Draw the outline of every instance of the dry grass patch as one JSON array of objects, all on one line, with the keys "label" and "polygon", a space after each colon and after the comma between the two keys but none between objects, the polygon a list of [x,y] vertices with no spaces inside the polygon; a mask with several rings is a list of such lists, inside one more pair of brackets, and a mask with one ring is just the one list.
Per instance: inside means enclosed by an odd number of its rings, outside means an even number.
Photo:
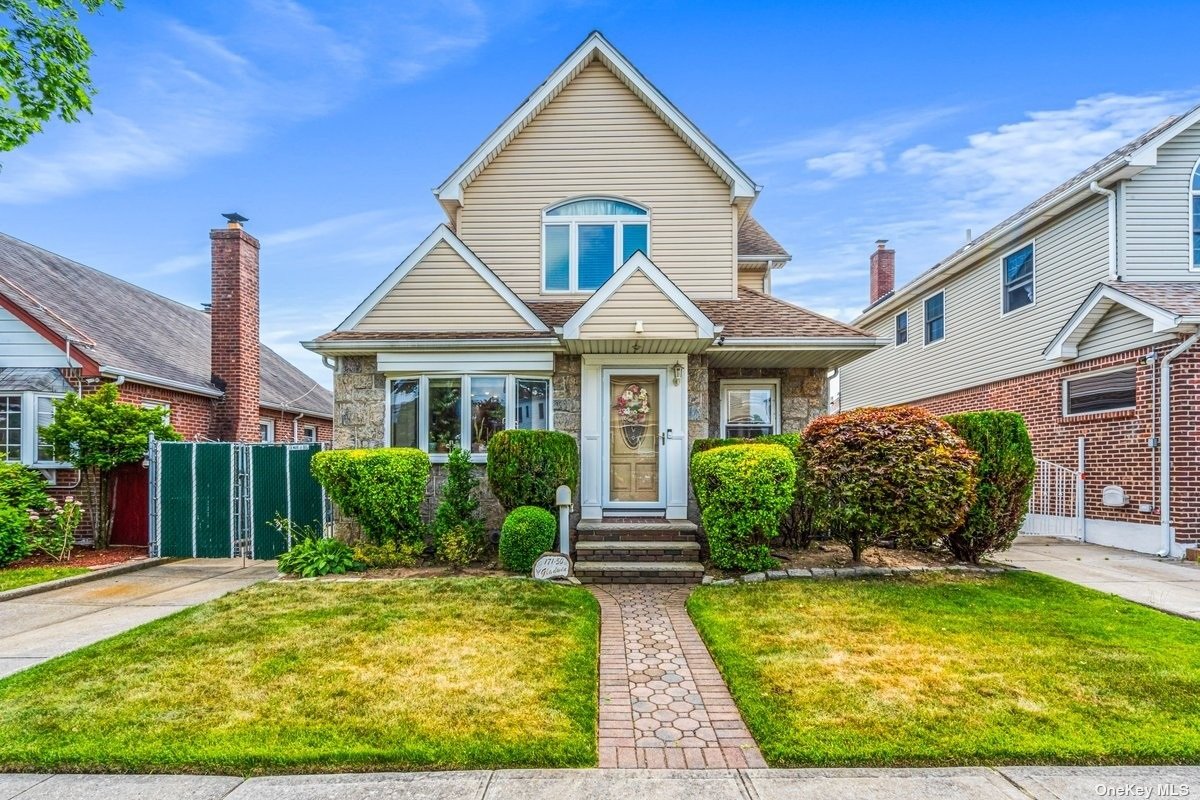
[{"label": "dry grass patch", "polygon": [[263,584],[148,625],[0,682],[0,766],[7,770],[166,771],[260,773],[387,769],[588,766],[595,760],[597,605],[587,591],[510,578],[333,583],[305,582]]},{"label": "dry grass patch", "polygon": [[773,766],[936,765],[1019,763],[1113,764],[1118,763],[1191,763],[1200,758],[1200,625],[1116,598],[1037,574],[1012,573],[983,577],[933,573],[911,578],[776,582],[700,588],[689,599],[689,611],[712,652],[766,758]]}]

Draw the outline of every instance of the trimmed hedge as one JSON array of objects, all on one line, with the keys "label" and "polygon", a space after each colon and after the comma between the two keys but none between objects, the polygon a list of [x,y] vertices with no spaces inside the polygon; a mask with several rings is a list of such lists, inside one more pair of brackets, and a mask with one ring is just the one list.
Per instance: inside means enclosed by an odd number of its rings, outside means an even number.
[{"label": "trimmed hedge", "polygon": [[780,520],[794,500],[797,465],[793,453],[781,444],[741,443],[698,452],[691,458],[691,481],[701,512],[701,518],[713,563],[724,569],[759,570],[774,566],[778,563],[770,556],[769,541],[778,534]]},{"label": "trimmed hedge", "polygon": [[977,563],[983,555],[1008,549],[1018,535],[1033,488],[1036,470],[1031,441],[1023,417],[1015,412],[983,411],[949,415],[943,418],[979,457],[975,469],[977,483],[975,499],[962,525],[943,536],[942,542],[958,560]]},{"label": "trimmed hedge", "polygon": [[947,423],[918,407],[891,408],[865,408],[820,418],[810,423],[804,435],[809,455],[808,467],[818,504],[818,523],[827,525],[831,534],[848,545],[856,562],[864,549],[886,538],[895,538],[905,546],[925,548],[962,524],[974,498],[975,482],[974,467],[977,457]]},{"label": "trimmed hedge", "polygon": [[424,542],[424,529],[419,515],[430,474],[429,457],[420,450],[412,448],[385,448],[381,449],[332,450],[316,454],[312,460],[312,473],[342,511],[358,523],[367,539],[374,544],[389,542],[412,545]]},{"label": "trimmed hedge", "polygon": [[499,548],[500,561],[509,570],[520,573],[530,573],[538,557],[543,553],[553,548],[557,532],[557,526],[554,516],[547,510],[533,506],[523,506],[515,509],[508,514],[502,526]]},{"label": "trimmed hedge", "polygon": [[523,506],[536,506],[550,511],[555,509],[556,490],[561,484],[570,487],[574,496],[578,484],[579,464],[578,445],[573,437],[561,432],[510,429],[496,433],[488,443],[487,475],[491,492],[505,509],[511,511]]}]

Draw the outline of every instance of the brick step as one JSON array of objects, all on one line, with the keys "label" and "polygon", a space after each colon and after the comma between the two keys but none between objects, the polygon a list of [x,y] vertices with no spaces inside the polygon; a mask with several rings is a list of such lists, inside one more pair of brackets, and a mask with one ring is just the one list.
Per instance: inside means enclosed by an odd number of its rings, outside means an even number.
[{"label": "brick step", "polygon": [[700,545],[694,541],[616,541],[584,541],[576,543],[576,562],[596,561],[605,562],[695,562],[699,559]]},{"label": "brick step", "polygon": [[649,583],[699,583],[704,573],[704,566],[698,562],[670,562],[586,561],[576,563],[574,568],[575,576],[581,583],[622,583],[626,584]]},{"label": "brick step", "polygon": [[662,518],[622,518],[618,520],[580,520],[576,526],[576,542],[696,542],[697,525],[686,520],[666,520]]}]

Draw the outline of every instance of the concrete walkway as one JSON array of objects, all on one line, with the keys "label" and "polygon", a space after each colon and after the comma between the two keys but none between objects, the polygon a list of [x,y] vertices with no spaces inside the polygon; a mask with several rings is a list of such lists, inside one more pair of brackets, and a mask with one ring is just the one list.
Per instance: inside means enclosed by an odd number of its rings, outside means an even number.
[{"label": "concrete walkway", "polygon": [[333,800],[337,798],[452,800],[615,800],[633,797],[648,800],[823,800],[831,798],[860,798],[867,800],[950,800],[957,797],[977,800],[1091,800],[1108,797],[1183,798],[1200,794],[1200,767],[1083,767],[1013,767],[996,769],[978,768],[889,770],[885,769],[743,770],[676,771],[671,770],[557,770],[355,774],[268,777],[245,780],[219,776],[0,775],[0,800],[283,800]]},{"label": "concrete walkway", "polygon": [[239,559],[197,559],[174,562],[33,595],[0,602],[0,677],[10,674],[194,605],[214,599],[227,593],[275,577],[275,562],[243,562]]},{"label": "concrete walkway", "polygon": [[1050,575],[1175,614],[1200,619],[1200,567],[1192,563],[1160,559],[1146,554],[1051,537],[1021,536],[1010,550],[997,556],[997,560]]}]

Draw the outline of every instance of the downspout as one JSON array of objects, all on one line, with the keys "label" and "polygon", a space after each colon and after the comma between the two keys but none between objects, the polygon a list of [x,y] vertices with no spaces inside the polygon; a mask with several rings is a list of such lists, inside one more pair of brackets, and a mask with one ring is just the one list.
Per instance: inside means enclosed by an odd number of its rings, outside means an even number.
[{"label": "downspout", "polygon": [[1160,394],[1160,478],[1159,482],[1160,494],[1159,503],[1160,507],[1161,547],[1158,555],[1164,557],[1171,556],[1173,540],[1170,516],[1170,482],[1171,478],[1170,463],[1171,442],[1170,436],[1171,398],[1171,364],[1175,358],[1189,350],[1200,338],[1200,329],[1182,342],[1163,358],[1161,363]]},{"label": "downspout", "polygon": [[1107,197],[1108,227],[1108,250],[1109,280],[1121,280],[1118,262],[1117,235],[1117,196],[1115,191],[1103,187],[1096,181],[1091,181],[1089,189],[1094,193]]}]

